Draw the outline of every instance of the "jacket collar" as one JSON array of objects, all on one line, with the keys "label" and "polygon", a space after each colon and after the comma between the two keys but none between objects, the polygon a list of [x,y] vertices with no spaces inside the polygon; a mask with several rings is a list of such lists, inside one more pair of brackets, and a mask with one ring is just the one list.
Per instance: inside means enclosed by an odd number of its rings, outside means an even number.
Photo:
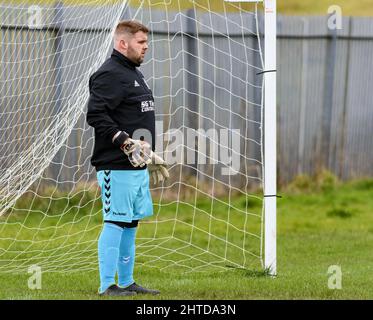
[{"label": "jacket collar", "polygon": [[117,61],[121,64],[127,67],[129,67],[133,69],[140,66],[140,65],[135,63],[130,60],[125,56],[118,51],[114,49],[111,55],[112,58]]}]

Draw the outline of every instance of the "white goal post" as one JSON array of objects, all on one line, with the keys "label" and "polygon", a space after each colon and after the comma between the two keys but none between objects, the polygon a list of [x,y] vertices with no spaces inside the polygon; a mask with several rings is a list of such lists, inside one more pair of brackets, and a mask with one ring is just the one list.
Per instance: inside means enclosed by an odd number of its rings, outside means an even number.
[{"label": "white goal post", "polygon": [[276,19],[276,0],[224,0],[227,2],[245,2],[254,3],[263,2],[264,6],[264,47],[265,51],[264,58],[264,120],[264,199],[264,209],[265,213],[264,234],[264,264],[270,275],[276,275],[277,271],[276,260],[276,196],[277,188],[276,183],[277,179],[276,174],[276,141],[276,69],[276,36],[277,32]]}]

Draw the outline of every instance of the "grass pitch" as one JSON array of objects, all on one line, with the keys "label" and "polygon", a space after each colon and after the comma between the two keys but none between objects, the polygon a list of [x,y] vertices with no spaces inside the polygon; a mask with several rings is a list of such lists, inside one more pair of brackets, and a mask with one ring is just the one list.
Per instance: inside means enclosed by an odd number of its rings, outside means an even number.
[{"label": "grass pitch", "polygon": [[[285,0],[277,0],[278,13],[289,15],[327,15],[328,7],[336,5],[340,7],[344,16],[373,16],[373,0],[362,0],[358,1],[348,0]],[[254,5],[242,3],[224,4],[224,0],[136,0],[130,0],[126,1],[133,7],[137,7],[142,4],[146,7],[150,7],[162,10],[186,10],[194,7],[199,10],[209,10],[217,12],[238,12],[237,8],[241,7],[245,10],[252,10]],[[60,0],[66,5],[93,5],[116,4],[122,0]],[[56,0],[3,0],[2,2],[6,4],[14,4],[46,5],[55,4]]]},{"label": "grass pitch", "polygon": [[[259,269],[230,269],[221,272],[189,273],[180,273],[170,269],[166,271],[139,265],[135,269],[135,278],[139,283],[160,289],[162,294],[156,297],[150,296],[140,296],[126,299],[344,299],[373,299],[373,257],[371,247],[373,240],[373,180],[367,180],[341,184],[331,180],[324,180],[321,184],[307,177],[301,177],[285,190],[281,192],[282,198],[278,200],[278,276],[272,279]],[[50,272],[42,274],[42,290],[30,290],[27,285],[30,275],[26,273],[16,274],[0,274],[0,299],[110,299],[97,296],[98,278],[97,270],[74,273],[60,273]],[[334,290],[328,287],[332,274],[328,274],[329,267],[334,265],[339,266],[342,272],[342,288]]]}]

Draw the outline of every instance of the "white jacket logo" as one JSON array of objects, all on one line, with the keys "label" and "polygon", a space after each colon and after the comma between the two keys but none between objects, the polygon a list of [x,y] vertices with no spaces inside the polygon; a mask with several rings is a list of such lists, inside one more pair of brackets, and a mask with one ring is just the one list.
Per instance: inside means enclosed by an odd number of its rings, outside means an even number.
[{"label": "white jacket logo", "polygon": [[155,111],[154,110],[154,101],[150,100],[151,101],[142,101],[141,104],[141,112]]}]

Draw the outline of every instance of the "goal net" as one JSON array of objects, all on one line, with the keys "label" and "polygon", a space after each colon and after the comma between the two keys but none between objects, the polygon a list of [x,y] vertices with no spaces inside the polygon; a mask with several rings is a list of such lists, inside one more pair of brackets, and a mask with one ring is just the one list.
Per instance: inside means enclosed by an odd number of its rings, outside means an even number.
[{"label": "goal net", "polygon": [[24,273],[32,265],[39,265],[44,272],[97,271],[97,240],[102,227],[102,209],[95,171],[90,162],[94,142],[92,129],[85,121],[89,77],[111,53],[113,29],[121,19],[136,19],[149,27],[149,50],[141,69],[155,97],[157,146],[156,151],[168,161],[171,178],[161,186],[151,186],[154,203],[154,216],[140,223],[137,238],[136,265],[183,272],[226,270],[230,268],[261,269],[263,265],[263,138],[262,134],[263,112],[263,63],[261,45],[262,20],[261,4],[226,3],[222,0],[186,1],[136,1],[72,0],[64,1],[21,0],[17,1],[0,1],[0,48],[1,52],[0,93],[0,273]]}]

